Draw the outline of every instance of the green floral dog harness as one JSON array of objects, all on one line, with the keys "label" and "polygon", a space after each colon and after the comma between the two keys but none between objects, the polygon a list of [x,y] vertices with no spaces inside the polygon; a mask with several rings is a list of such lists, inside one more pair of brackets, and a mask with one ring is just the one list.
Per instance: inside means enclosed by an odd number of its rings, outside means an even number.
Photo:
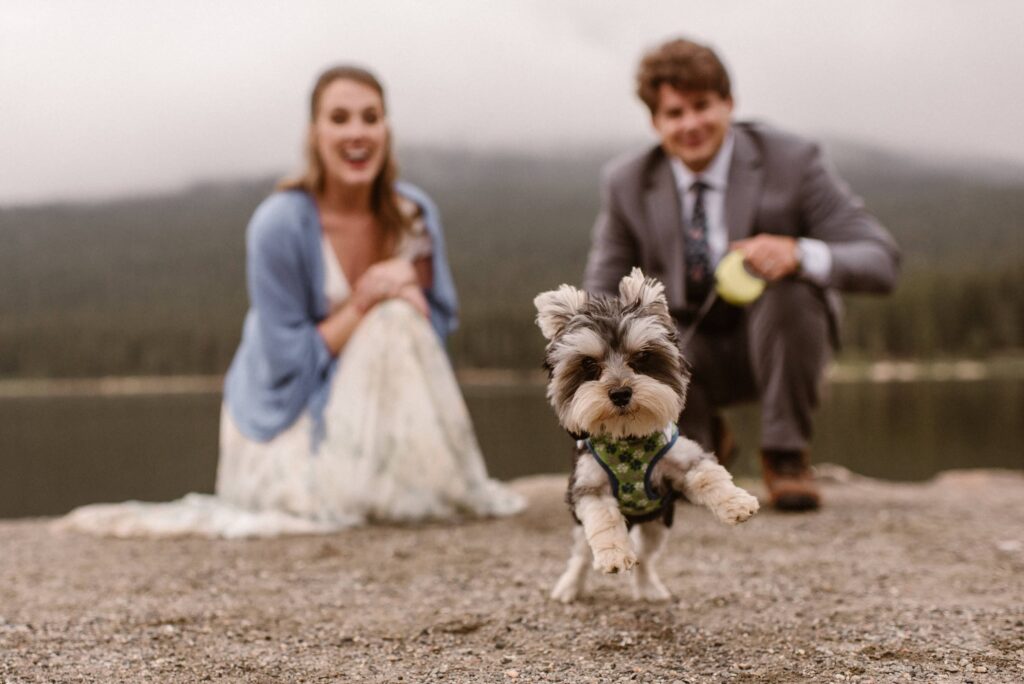
[{"label": "green floral dog harness", "polygon": [[614,495],[623,514],[631,518],[647,516],[658,511],[668,502],[667,497],[659,496],[653,489],[651,482],[654,466],[675,443],[679,435],[677,427],[674,423],[662,430],[646,436],[635,438],[612,439],[606,436],[592,436],[585,441],[587,447],[609,477]]}]

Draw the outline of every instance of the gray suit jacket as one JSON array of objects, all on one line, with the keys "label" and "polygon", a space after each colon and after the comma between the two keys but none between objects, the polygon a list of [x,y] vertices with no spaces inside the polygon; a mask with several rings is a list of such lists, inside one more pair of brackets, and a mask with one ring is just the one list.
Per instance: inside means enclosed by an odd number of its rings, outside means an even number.
[{"label": "gray suit jacket", "polygon": [[[726,190],[725,216],[730,242],[760,233],[816,238],[828,244],[833,261],[828,294],[834,333],[838,322],[838,298],[834,292],[889,292],[894,286],[899,272],[899,250],[890,235],[826,164],[817,144],[761,124],[734,122],[735,144]],[[585,291],[616,293],[619,281],[635,265],[664,283],[669,306],[674,310],[685,309],[685,281],[680,198],[666,154],[659,146],[611,162],[603,171],[601,209],[595,225],[583,283]]]}]

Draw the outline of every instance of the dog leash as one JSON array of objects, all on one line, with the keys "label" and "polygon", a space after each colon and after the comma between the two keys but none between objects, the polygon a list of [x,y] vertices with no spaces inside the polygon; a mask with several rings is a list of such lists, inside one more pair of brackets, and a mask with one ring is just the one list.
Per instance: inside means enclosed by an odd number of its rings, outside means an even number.
[{"label": "dog leash", "polygon": [[716,288],[712,288],[709,292],[697,313],[694,317],[692,322],[680,339],[679,346],[681,350],[685,350],[695,334],[699,325],[704,319],[714,304],[718,294]]},{"label": "dog leash", "polygon": [[734,250],[724,256],[715,269],[714,285],[701,305],[691,324],[680,340],[680,349],[684,351],[695,334],[699,325],[705,318],[719,296],[726,302],[735,306],[747,306],[761,296],[767,283],[763,278],[753,275],[745,268],[745,258],[742,252]]}]

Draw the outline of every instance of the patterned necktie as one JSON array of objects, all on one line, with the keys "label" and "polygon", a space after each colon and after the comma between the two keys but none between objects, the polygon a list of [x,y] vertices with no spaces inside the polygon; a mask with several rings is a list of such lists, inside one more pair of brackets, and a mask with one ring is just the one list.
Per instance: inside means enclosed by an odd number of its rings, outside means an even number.
[{"label": "patterned necktie", "polygon": [[691,219],[684,228],[684,242],[686,275],[685,284],[687,301],[691,304],[701,304],[705,299],[711,287],[711,266],[707,235],[707,218],[704,205],[704,192],[711,187],[698,179],[691,187],[696,191],[696,196]]}]

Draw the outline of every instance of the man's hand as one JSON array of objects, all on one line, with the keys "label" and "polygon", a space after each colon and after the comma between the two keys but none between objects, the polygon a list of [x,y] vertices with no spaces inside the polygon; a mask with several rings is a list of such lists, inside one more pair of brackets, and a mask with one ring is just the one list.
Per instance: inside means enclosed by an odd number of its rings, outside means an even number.
[{"label": "man's hand", "polygon": [[753,237],[735,242],[730,245],[730,249],[740,251],[744,256],[745,262],[754,272],[769,281],[777,281],[797,273],[800,267],[797,239],[787,236],[760,234]]}]

